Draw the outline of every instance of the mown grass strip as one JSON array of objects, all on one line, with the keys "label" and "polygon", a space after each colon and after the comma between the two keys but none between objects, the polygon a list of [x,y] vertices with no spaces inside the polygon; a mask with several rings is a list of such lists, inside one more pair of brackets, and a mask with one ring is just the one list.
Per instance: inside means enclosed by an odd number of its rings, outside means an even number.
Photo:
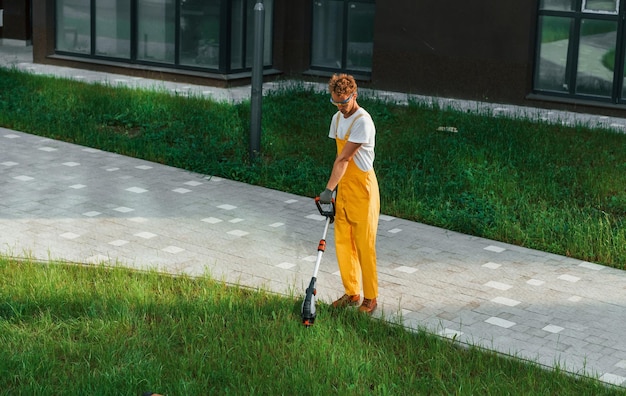
[{"label": "mown grass strip", "polygon": [[461,347],[454,342],[361,315],[354,310],[334,311],[324,304],[318,306],[324,319],[307,329],[300,322],[300,297],[281,296],[217,282],[208,277],[194,278],[95,266],[81,266],[59,263],[44,264],[0,258],[0,388],[4,394],[69,394],[135,395],[150,390],[170,395],[229,394],[340,394],[344,395],[457,394],[611,395],[624,393],[622,389],[607,386],[588,378],[580,378],[478,349]]}]

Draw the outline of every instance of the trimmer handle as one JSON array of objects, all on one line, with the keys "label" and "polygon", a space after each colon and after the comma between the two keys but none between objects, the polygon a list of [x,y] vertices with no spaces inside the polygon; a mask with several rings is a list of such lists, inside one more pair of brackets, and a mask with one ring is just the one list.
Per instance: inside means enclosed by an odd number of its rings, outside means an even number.
[{"label": "trimmer handle", "polygon": [[315,198],[315,202],[319,211],[321,215],[330,218],[330,223],[334,222],[335,210],[335,199],[333,198],[331,199],[331,203],[329,204],[323,204],[320,202],[320,198],[319,196]]}]

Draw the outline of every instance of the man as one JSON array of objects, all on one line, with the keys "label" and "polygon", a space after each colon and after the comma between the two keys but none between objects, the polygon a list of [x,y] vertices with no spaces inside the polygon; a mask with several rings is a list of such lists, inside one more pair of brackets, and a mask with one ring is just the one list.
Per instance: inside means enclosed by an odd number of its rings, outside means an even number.
[{"label": "man", "polygon": [[370,314],[377,308],[378,286],[376,263],[376,237],[380,208],[379,187],[373,167],[375,139],[375,126],[368,112],[357,104],[357,85],[352,75],[340,74],[332,77],[329,82],[330,102],[339,109],[331,121],[329,137],[335,139],[337,147],[337,156],[325,189],[320,195],[320,203],[331,203],[333,192],[337,188],[335,224],[335,241],[337,258],[345,294],[332,304],[335,308],[359,305],[362,287],[364,299],[358,311]]}]

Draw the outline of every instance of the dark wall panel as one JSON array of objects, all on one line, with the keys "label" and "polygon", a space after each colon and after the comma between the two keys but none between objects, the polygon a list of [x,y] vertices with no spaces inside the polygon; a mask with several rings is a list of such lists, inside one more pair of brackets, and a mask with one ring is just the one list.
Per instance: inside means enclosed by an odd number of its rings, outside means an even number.
[{"label": "dark wall panel", "polygon": [[33,0],[32,25],[33,23],[33,60],[37,63],[46,63],[46,57],[54,53],[54,42],[55,38],[54,21],[54,13],[53,2],[48,0]]},{"label": "dark wall panel", "polygon": [[274,65],[288,75],[297,75],[308,68],[310,61],[310,42],[311,20],[311,6],[309,2],[288,0],[275,0],[275,30]]},{"label": "dark wall panel", "polygon": [[2,37],[6,39],[22,40],[26,41],[31,39],[30,12],[30,2],[23,0],[4,0],[2,3],[0,8],[3,8],[3,20]]},{"label": "dark wall panel", "polygon": [[519,104],[530,91],[532,67],[532,54],[535,27],[536,1],[502,0],[492,0],[476,2],[464,1],[416,0],[392,0],[377,4],[376,13],[372,85],[377,88],[395,90],[421,94],[482,100],[500,100]]}]

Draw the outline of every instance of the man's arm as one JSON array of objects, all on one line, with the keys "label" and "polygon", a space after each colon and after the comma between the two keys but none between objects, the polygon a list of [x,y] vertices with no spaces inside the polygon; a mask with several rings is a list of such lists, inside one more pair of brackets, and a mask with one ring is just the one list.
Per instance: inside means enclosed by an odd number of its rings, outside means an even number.
[{"label": "man's arm", "polygon": [[330,178],[329,179],[326,188],[332,191],[336,188],[339,182],[344,175],[346,171],[349,162],[354,156],[361,145],[361,143],[356,143],[348,141],[341,152],[337,157],[334,163]]}]

